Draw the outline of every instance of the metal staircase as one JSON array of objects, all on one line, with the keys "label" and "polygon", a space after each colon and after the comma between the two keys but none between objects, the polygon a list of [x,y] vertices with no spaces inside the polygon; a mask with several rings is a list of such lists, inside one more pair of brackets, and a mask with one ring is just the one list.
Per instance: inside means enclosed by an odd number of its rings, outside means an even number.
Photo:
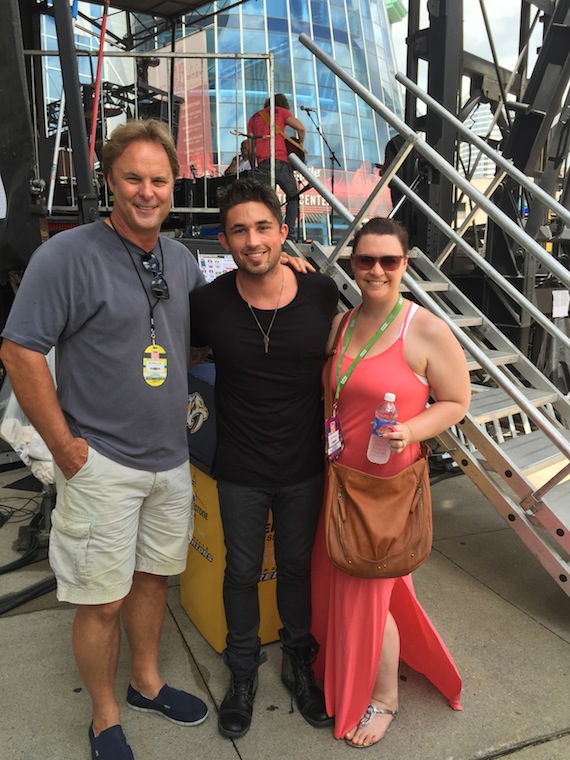
[{"label": "metal staircase", "polygon": [[[570,595],[570,479],[559,483],[558,478],[570,477],[570,401],[536,367],[462,292],[423,252],[414,247],[411,252],[407,271],[400,290],[447,321],[464,347],[472,380],[472,399],[469,411],[460,424],[438,436],[437,440],[488,499],[561,587]],[[294,246],[289,242],[289,249],[311,259],[337,282],[344,302],[348,305],[359,303],[359,293],[351,277],[340,267],[331,263],[332,249],[327,250],[317,243]]]},{"label": "metal staircase", "polygon": [[[413,248],[401,290],[447,322],[465,350],[472,381],[472,401],[467,415],[457,426],[442,433],[437,441],[479,488],[564,591],[570,596],[570,401],[441,270],[447,254],[434,262],[418,249]],[[566,287],[570,287],[570,272],[501,211],[486,197],[492,193],[479,193],[411,129],[343,70],[303,34],[300,40],[404,137],[406,142],[358,215],[354,217],[312,176],[303,163],[290,156],[290,161],[348,223],[348,230],[336,246],[327,249],[318,243],[306,245],[288,243],[289,251],[312,259],[319,269],[335,279],[345,308],[360,302],[360,293],[341,262],[354,231],[360,226],[374,200],[387,182],[393,181],[399,191],[447,235],[522,313],[539,324],[559,345],[570,346],[570,340],[477,251],[432,211],[395,173],[413,147],[443,173],[516,240],[524,252]],[[475,136],[465,135],[495,160],[500,172],[507,173],[555,212],[560,220],[570,227],[570,213],[487,145],[480,146]],[[441,114],[453,121],[452,114]]]},{"label": "metal staircase", "polygon": [[[422,304],[460,327],[472,380],[472,399],[468,413],[459,425],[439,436],[439,440],[461,468],[481,489],[510,526],[534,552],[555,580],[570,596],[570,499],[570,483],[558,483],[557,478],[569,475],[570,401],[504,336],[423,253],[416,251],[410,260],[409,275],[415,284],[410,289],[416,300],[423,289]],[[426,291],[423,282],[443,283],[447,280],[446,290]],[[482,353],[489,363],[483,366],[478,352]],[[547,483],[551,489],[541,491]],[[529,415],[529,405],[534,413]]]},{"label": "metal staircase", "polygon": [[[438,442],[483,493],[566,593],[570,596],[570,401],[536,367],[462,292],[422,251],[413,247],[401,288],[407,295],[446,320],[464,348],[472,381],[472,396],[469,411],[461,423],[437,437]],[[358,304],[360,296],[352,278],[339,266],[331,263],[332,247],[327,250],[318,243],[295,245],[289,242],[289,250],[312,260],[336,281],[346,305]]]}]

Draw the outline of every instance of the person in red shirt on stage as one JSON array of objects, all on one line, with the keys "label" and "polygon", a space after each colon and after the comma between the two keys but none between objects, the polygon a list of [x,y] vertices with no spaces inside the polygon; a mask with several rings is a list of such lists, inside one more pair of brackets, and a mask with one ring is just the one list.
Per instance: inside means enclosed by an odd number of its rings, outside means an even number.
[{"label": "person in red shirt on stage", "polygon": [[[285,94],[279,93],[274,96],[274,122],[273,129],[275,137],[275,180],[285,194],[287,201],[286,205],[285,222],[288,227],[288,237],[296,240],[296,231],[299,208],[299,197],[297,183],[287,156],[291,151],[291,143],[287,142],[289,138],[285,133],[285,128],[289,126],[297,132],[297,141],[301,150],[305,137],[306,131],[302,122],[293,115],[289,108],[289,103]],[[255,162],[259,170],[269,177],[270,173],[271,126],[270,113],[270,98],[264,103],[264,108],[254,114],[248,122],[248,133],[252,138]]]}]

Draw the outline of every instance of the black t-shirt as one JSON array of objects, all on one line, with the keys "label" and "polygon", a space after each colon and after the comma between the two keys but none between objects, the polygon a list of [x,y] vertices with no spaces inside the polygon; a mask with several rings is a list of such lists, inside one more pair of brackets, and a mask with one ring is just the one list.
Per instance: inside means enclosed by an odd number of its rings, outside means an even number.
[{"label": "black t-shirt", "polygon": [[[332,278],[319,274],[297,274],[298,293],[291,303],[278,310],[271,330],[268,353],[264,352],[263,336],[247,304],[237,292],[235,272],[230,272],[191,293],[191,344],[197,347],[208,345],[212,348],[216,367],[215,397],[217,425],[217,445],[212,474],[217,478],[245,485],[281,485],[300,482],[319,473],[323,465],[323,408],[321,400],[321,374],[325,358],[325,347],[338,299],[337,287]],[[263,329],[267,331],[274,311],[254,310]]]}]

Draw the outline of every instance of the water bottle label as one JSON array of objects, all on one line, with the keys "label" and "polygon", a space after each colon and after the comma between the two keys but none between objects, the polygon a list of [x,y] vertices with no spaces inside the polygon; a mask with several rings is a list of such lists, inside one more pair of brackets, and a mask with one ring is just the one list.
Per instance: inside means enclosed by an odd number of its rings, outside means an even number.
[{"label": "water bottle label", "polygon": [[375,417],[373,422],[372,429],[372,434],[377,436],[382,437],[384,431],[387,430],[393,431],[394,429],[393,425],[389,422],[381,418]]}]

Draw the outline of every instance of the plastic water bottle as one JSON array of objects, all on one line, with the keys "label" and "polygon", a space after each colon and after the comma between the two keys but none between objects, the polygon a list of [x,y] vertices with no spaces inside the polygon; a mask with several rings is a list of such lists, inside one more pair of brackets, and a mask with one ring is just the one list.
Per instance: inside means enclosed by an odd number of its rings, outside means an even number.
[{"label": "plastic water bottle", "polygon": [[383,464],[387,462],[391,453],[390,444],[390,440],[382,436],[383,429],[386,425],[391,427],[396,423],[398,416],[398,412],[394,402],[396,398],[395,394],[391,393],[386,393],[383,400],[376,410],[371,434],[367,451],[367,459],[371,462],[378,464]]}]

